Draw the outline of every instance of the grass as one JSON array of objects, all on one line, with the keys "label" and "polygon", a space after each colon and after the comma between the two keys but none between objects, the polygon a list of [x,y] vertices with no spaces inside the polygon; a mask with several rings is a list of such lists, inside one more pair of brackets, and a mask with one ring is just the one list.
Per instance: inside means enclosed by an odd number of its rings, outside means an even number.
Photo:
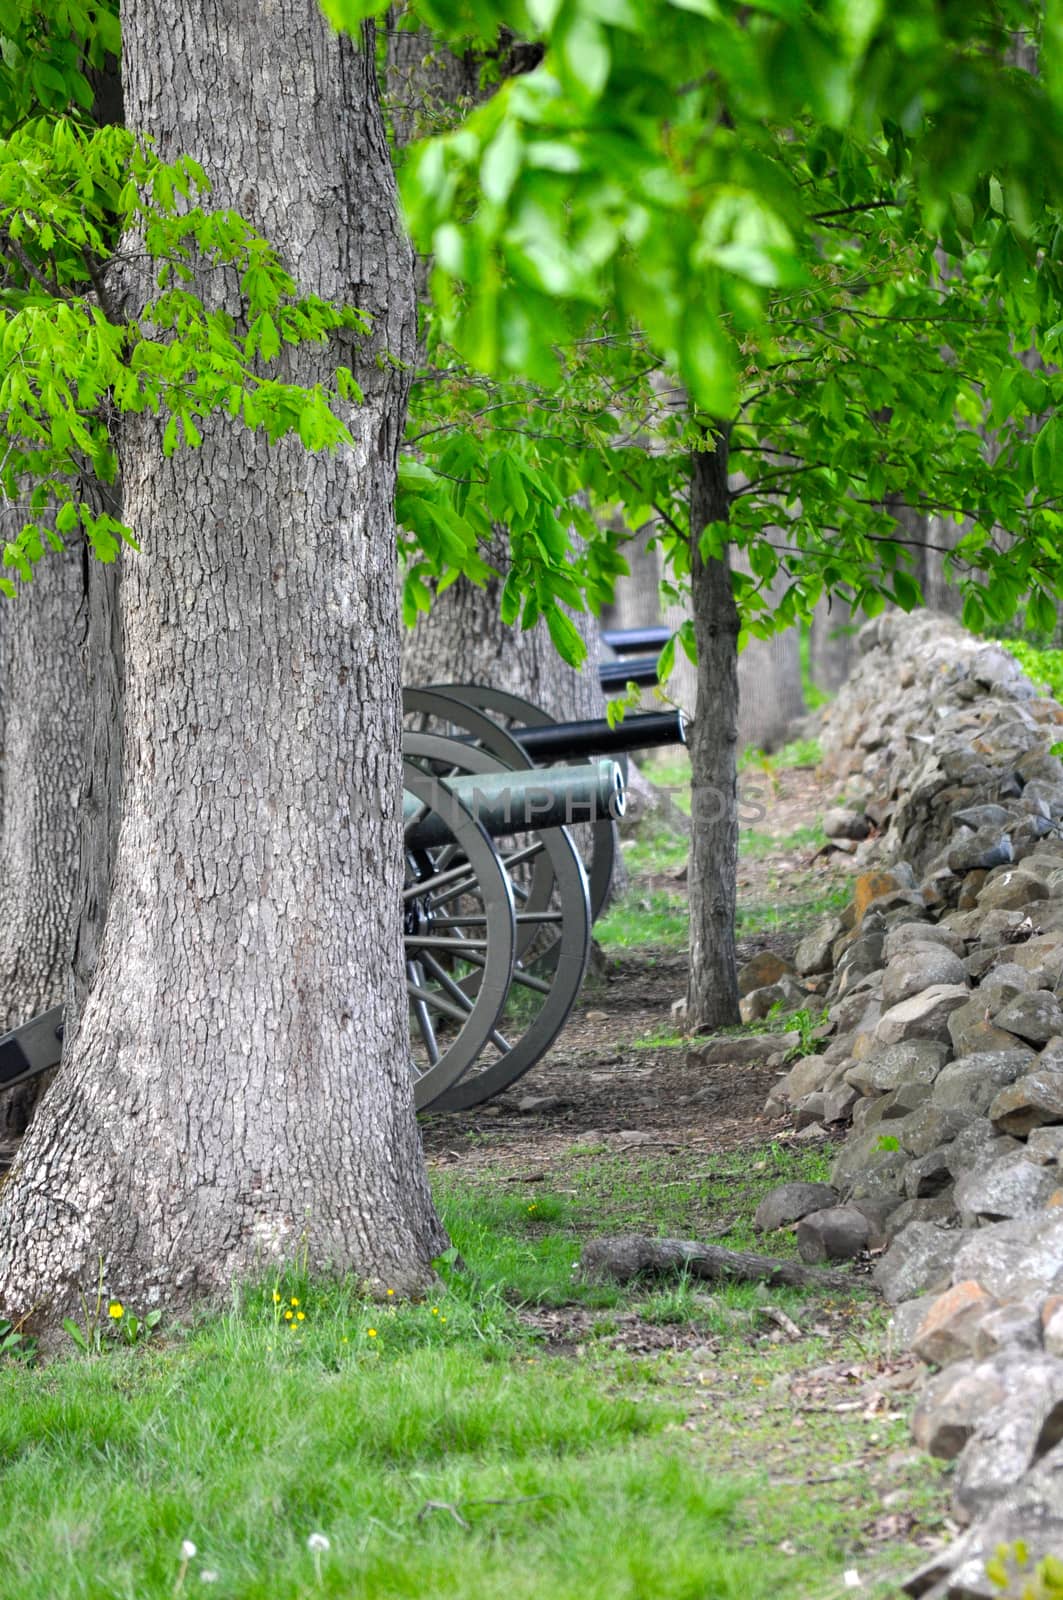
[{"label": "grass", "polygon": [[685,949],[690,938],[686,895],[659,889],[646,890],[636,887],[611,906],[607,912],[595,925],[595,938],[604,949],[629,949],[650,946],[666,950]]},{"label": "grass", "polygon": [[[676,1156],[567,1158],[552,1185],[517,1192],[505,1173],[479,1172],[474,1181],[437,1174],[437,1198],[466,1271],[444,1262],[437,1300],[422,1305],[370,1305],[348,1286],[311,1283],[298,1273],[235,1296],[230,1308],[156,1344],[36,1367],[0,1361],[0,1557],[12,1592],[56,1600],[158,1600],[181,1592],[293,1600],[314,1596],[450,1597],[459,1600],[773,1600],[826,1594],[854,1550],[853,1480],[836,1506],[777,1482],[761,1463],[792,1429],[788,1406],[765,1407],[767,1394],[831,1352],[829,1317],[850,1316],[843,1352],[854,1361],[879,1336],[874,1312],[861,1302],[834,1312],[816,1296],[737,1285],[710,1293],[693,1281],[625,1290],[574,1285],[571,1271],[583,1236],[611,1228],[689,1233],[734,1212],[728,1242],[747,1243],[751,1209],[765,1188],[787,1176],[821,1177],[827,1157],[770,1148],[680,1161]],[[713,1342],[689,1356],[645,1358],[614,1347],[618,1328],[693,1330]],[[814,1440],[817,1469],[864,1449],[862,1419],[820,1407]],[[588,1317],[582,1355],[557,1356],[544,1349],[530,1313],[548,1307]],[[771,1343],[768,1301],[806,1327],[800,1347]],[[875,1425],[895,1445],[903,1440],[903,1422]],[[721,1401],[706,1406],[704,1360]],[[283,1313],[297,1303],[306,1321],[288,1326]],[[197,1547],[182,1572],[182,1541]]]},{"label": "grass", "polygon": [[739,835],[739,854],[741,858],[762,859],[779,853],[820,848],[826,841],[827,837],[820,826],[799,826],[786,835],[775,835],[750,828],[741,829]]}]

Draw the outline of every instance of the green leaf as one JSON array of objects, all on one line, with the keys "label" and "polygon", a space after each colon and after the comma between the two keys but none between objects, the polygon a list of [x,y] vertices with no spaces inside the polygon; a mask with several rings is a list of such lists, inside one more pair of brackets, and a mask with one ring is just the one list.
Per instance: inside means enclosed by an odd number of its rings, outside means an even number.
[{"label": "green leaf", "polygon": [[577,629],[566,615],[555,605],[547,611],[546,618],[549,634],[555,648],[564,660],[573,667],[580,667],[585,659],[587,653],[586,644]]}]

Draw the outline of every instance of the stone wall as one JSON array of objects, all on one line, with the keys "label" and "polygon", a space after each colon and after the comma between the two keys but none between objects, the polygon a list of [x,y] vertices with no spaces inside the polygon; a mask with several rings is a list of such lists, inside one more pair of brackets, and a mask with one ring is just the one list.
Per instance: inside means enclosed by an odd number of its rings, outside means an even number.
[{"label": "stone wall", "polygon": [[[777,1084],[768,1108],[791,1110],[800,1127],[845,1138],[827,1191],[790,1210],[806,1260],[832,1259],[869,1247],[879,1252],[874,1279],[894,1310],[895,1337],[927,1365],[927,1378],[913,1422],[917,1442],[935,1456],[956,1461],[952,1510],[966,1533],[910,1580],[906,1592],[936,1600],[999,1595],[984,1569],[998,1544],[1024,1538],[1032,1557],[1063,1554],[1063,892],[1063,766],[1050,749],[1063,735],[1063,708],[1038,694],[1005,651],[972,638],[943,616],[886,614],[861,630],[859,664],[828,714],[824,732],[825,765],[851,810],[859,874],[851,907],[807,936],[797,951],[795,983],[816,986],[828,1011],[819,1054],[802,1060]],[[755,990],[743,1003],[751,1016],[761,1011]]]}]

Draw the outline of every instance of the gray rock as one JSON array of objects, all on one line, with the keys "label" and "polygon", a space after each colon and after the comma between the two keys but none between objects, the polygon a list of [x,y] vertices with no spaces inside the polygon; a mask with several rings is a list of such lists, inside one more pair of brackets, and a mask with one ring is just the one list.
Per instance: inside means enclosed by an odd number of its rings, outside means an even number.
[{"label": "gray rock", "polygon": [[972,1121],[970,1114],[958,1108],[946,1107],[928,1101],[904,1118],[893,1124],[889,1131],[896,1134],[908,1155],[913,1158],[921,1157],[937,1147],[946,1145],[958,1136]]},{"label": "gray rock", "polygon": [[794,959],[795,968],[802,976],[812,976],[830,971],[832,964],[831,954],[833,945],[843,930],[839,919],[833,918],[824,922],[798,944]]},{"label": "gray rock", "polygon": [[925,1317],[931,1301],[929,1296],[918,1296],[910,1300],[901,1302],[894,1307],[887,1328],[889,1345],[892,1350],[903,1352],[910,1350],[912,1342]]},{"label": "gray rock", "polygon": [[1058,1176],[1026,1159],[1022,1150],[998,1158],[991,1163],[966,1174],[957,1181],[955,1192],[955,1202],[964,1220],[998,1221],[1027,1216],[1041,1211],[1056,1188]]},{"label": "gray rock", "polygon": [[839,1197],[837,1191],[828,1184],[808,1182],[789,1182],[772,1189],[760,1202],[754,1214],[753,1225],[756,1232],[769,1232],[792,1225],[808,1214],[835,1205]]},{"label": "gray rock", "polygon": [[863,1093],[887,1093],[909,1083],[933,1084],[948,1058],[949,1046],[937,1041],[922,1039],[911,1039],[895,1045],[875,1048],[870,1055],[853,1063],[845,1075],[845,1080]]},{"label": "gray rock", "polygon": [[947,853],[947,865],[952,872],[959,873],[980,869],[990,869],[1012,861],[1014,853],[1011,838],[998,826],[989,825],[954,843]]},{"label": "gray rock", "polygon": [[954,1179],[958,1179],[967,1173],[987,1164],[1010,1151],[1023,1150],[1025,1146],[1009,1136],[999,1135],[987,1117],[977,1117],[960,1132],[947,1148],[950,1167]]},{"label": "gray rock", "polygon": [[687,1063],[693,1067],[720,1064],[746,1065],[769,1061],[773,1056],[784,1054],[801,1043],[801,1035],[795,1031],[773,1034],[738,1034],[712,1038],[688,1049]]},{"label": "gray rock", "polygon": [[935,985],[966,986],[966,971],[964,963],[959,957],[944,947],[923,946],[915,948],[895,957],[886,967],[882,983],[882,1003],[885,1011]]},{"label": "gray rock", "polygon": [[877,1287],[890,1304],[896,1304],[923,1292],[937,1292],[948,1286],[955,1256],[964,1236],[960,1233],[928,1222],[911,1222],[897,1235],[888,1249],[875,1266],[873,1277]]},{"label": "gray rock", "polygon": [[990,803],[961,809],[953,813],[953,823],[978,831],[990,828],[1004,829],[1013,819],[1012,813],[1002,806]]},{"label": "gray rock", "polygon": [[[1042,1346],[1042,1322],[1039,1302],[1019,1300],[996,1307],[979,1320],[973,1339],[973,1354],[977,1360],[986,1359],[1002,1351],[1039,1351]],[[1052,1355],[1062,1355],[1063,1350],[1052,1350]]]},{"label": "gray rock", "polygon": [[854,1107],[860,1098],[858,1091],[848,1085],[844,1084],[831,1090],[824,1096],[823,1113],[823,1121],[827,1124],[834,1124],[848,1121]]},{"label": "gray rock", "polygon": [[1023,867],[1003,871],[1000,876],[991,878],[978,895],[978,909],[983,912],[995,910],[1016,911],[1036,901],[1048,898],[1048,890],[1043,882]]},{"label": "gray rock", "polygon": [[885,941],[884,956],[889,961],[911,949],[940,945],[962,958],[965,952],[965,941],[951,930],[943,925],[920,922],[907,921],[896,924],[890,929]]},{"label": "gray rock", "polygon": [[934,1083],[931,1097],[934,1104],[964,1111],[972,1115],[983,1115],[1001,1088],[1014,1082],[1030,1069],[1036,1057],[1025,1048],[1020,1046],[1009,1050],[977,1053],[950,1063],[943,1069]]},{"label": "gray rock", "polygon": [[1044,990],[1037,990],[1018,996],[1005,1004],[996,1014],[994,1019],[997,1026],[1033,1044],[1042,1045],[1055,1035],[1063,1032],[1063,1009],[1052,992]]},{"label": "gray rock", "polygon": [[859,1212],[866,1220],[869,1230],[867,1248],[874,1250],[884,1248],[892,1235],[890,1231],[890,1219],[896,1208],[896,1202],[892,1199],[888,1201],[873,1201],[865,1199],[849,1200],[848,1205]]},{"label": "gray rock", "polygon": [[965,985],[936,985],[884,1011],[873,1032],[877,1044],[890,1045],[918,1038],[949,1042],[948,1019],[952,1011],[967,1003],[969,996]]},{"label": "gray rock", "polygon": [[1063,1125],[1045,1125],[1031,1130],[1026,1143],[1026,1153],[1028,1159],[1041,1165],[1059,1165],[1063,1160]]},{"label": "gray rock", "polygon": [[849,945],[836,962],[836,982],[843,976],[847,990],[861,978],[869,976],[881,967],[883,958],[884,935],[880,932],[866,934]]},{"label": "gray rock", "polygon": [[958,1007],[948,1018],[948,1029],[955,1053],[959,1057],[1009,1049],[1018,1043],[1016,1037],[990,1020],[988,998],[978,989],[965,1005]]},{"label": "gray rock", "polygon": [[955,1235],[960,1243],[953,1266],[954,1279],[974,1278],[995,1298],[1002,1301],[1031,1298],[1063,1291],[1063,1208],[1055,1207],[1038,1217],[1011,1220],[983,1227],[973,1232]]},{"label": "gray rock", "polygon": [[944,1190],[935,1196],[905,1200],[891,1213],[888,1223],[888,1232],[891,1238],[895,1237],[913,1222],[926,1223],[947,1226],[959,1219],[950,1190]]},{"label": "gray rock", "polygon": [[905,1171],[905,1192],[910,1199],[932,1198],[952,1186],[952,1175],[948,1161],[947,1150],[940,1147],[909,1163]]},{"label": "gray rock", "polygon": [[846,1185],[846,1202],[852,1204],[868,1200],[877,1204],[900,1204],[903,1196],[904,1171],[907,1162],[902,1151],[883,1151],[873,1158]]},{"label": "gray rock", "polygon": [[1042,1125],[1063,1123],[1063,1069],[1037,1067],[998,1092],[989,1107],[989,1117],[1000,1132],[1023,1136]]},{"label": "gray rock", "polygon": [[822,825],[827,837],[833,839],[847,839],[860,841],[866,838],[870,832],[870,822],[861,812],[842,808],[833,808],[824,813]]},{"label": "gray rock", "polygon": [[822,1055],[816,1054],[807,1056],[796,1062],[784,1078],[777,1083],[773,1091],[773,1098],[779,1098],[791,1104],[796,1104],[812,1093],[824,1090],[836,1066]]},{"label": "gray rock", "polygon": [[870,1227],[866,1218],[859,1209],[853,1206],[836,1206],[803,1216],[797,1227],[797,1248],[802,1260],[811,1264],[832,1260],[851,1260],[867,1247],[870,1236]]},{"label": "gray rock", "polygon": [[1043,1455],[1063,1438],[1063,1361],[1046,1354],[1038,1355],[1027,1352],[1006,1352],[981,1365],[1005,1366],[1006,1396],[995,1406],[985,1411],[959,1459],[954,1480],[953,1509],[964,1521],[986,1512]]},{"label": "gray rock", "polygon": [[1063,934],[1057,932],[1037,935],[1020,945],[1012,947],[1007,954],[1007,963],[1029,971],[1037,987],[1053,988],[1063,975]]},{"label": "gray rock", "polygon": [[961,1538],[946,1549],[935,1553],[903,1586],[906,1594],[926,1600],[1000,1600],[1001,1589],[987,1577],[986,1566],[1001,1545],[1011,1547],[1022,1541],[1036,1558],[1063,1550],[1063,1444],[1057,1445],[993,1506],[992,1510]]},{"label": "gray rock", "polygon": [[1014,962],[998,958],[982,977],[980,993],[985,994],[993,1015],[1010,1000],[1039,988],[1031,972]]},{"label": "gray rock", "polygon": [[1043,1341],[1046,1352],[1058,1358],[1063,1357],[1063,1301],[1050,1310],[1046,1305],[1047,1320],[1042,1319],[1040,1308],[1035,1308],[1038,1332],[1043,1332]]},{"label": "gray rock", "polygon": [[958,1456],[974,1433],[980,1416],[1005,1398],[1007,1390],[1003,1375],[995,1372],[991,1362],[977,1363],[969,1359],[951,1364],[927,1383],[922,1392],[912,1417],[912,1434],[920,1448],[939,1459],[951,1460]]}]

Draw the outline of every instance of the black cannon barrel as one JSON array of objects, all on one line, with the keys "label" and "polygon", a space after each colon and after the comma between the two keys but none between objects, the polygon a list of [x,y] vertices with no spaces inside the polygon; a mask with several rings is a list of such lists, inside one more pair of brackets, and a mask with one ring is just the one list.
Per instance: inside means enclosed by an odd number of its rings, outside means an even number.
[{"label": "black cannon barrel", "polygon": [[618,764],[605,758],[588,766],[559,766],[452,776],[437,781],[433,808],[428,810],[414,794],[404,790],[403,801],[406,850],[425,849],[449,842],[452,833],[447,821],[452,795],[481,823],[491,838],[579,823],[609,821],[624,815],[624,781]]},{"label": "black cannon barrel", "polygon": [[685,723],[681,710],[627,716],[614,728],[605,720],[582,720],[511,730],[511,735],[536,762],[618,755],[639,750],[686,743]]},{"label": "black cannon barrel", "polygon": [[605,662],[600,664],[598,670],[601,687],[606,691],[624,689],[630,681],[644,687],[652,687],[658,684],[657,656],[636,658],[625,661]]},{"label": "black cannon barrel", "polygon": [[660,651],[668,641],[674,631],[665,625],[653,625],[636,628],[624,629],[605,629],[601,631],[601,641],[618,656],[635,655],[641,651],[652,650]]}]

